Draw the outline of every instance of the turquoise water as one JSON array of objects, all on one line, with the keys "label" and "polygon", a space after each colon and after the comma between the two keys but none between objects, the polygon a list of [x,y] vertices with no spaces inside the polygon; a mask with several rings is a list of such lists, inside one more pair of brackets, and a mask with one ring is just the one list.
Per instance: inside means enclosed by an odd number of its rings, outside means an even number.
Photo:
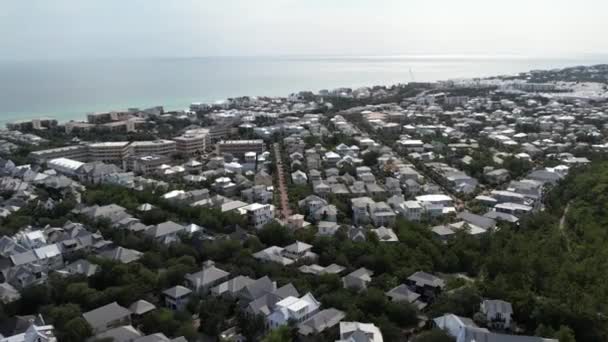
[{"label": "turquoise water", "polygon": [[608,59],[594,58],[547,59],[497,57],[383,56],[377,57],[228,57],[153,59],[44,61],[24,61],[20,62],[0,61],[0,123],[49,115],[61,121],[85,118],[87,112],[162,105],[169,109],[183,109],[193,102],[213,102],[230,97],[246,95],[261,95],[284,96],[299,90],[312,90],[375,85],[385,85],[413,81],[432,81],[448,79],[512,74],[533,69],[547,69],[578,65],[605,63]]}]

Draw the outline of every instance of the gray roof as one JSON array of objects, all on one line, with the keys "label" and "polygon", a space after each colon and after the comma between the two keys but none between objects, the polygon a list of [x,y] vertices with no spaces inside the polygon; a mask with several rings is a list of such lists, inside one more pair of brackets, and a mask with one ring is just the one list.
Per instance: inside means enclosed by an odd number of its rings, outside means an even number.
[{"label": "gray roof", "polygon": [[196,285],[197,283],[201,286],[206,286],[226,277],[230,274],[229,273],[212,265],[211,265],[198,272],[189,274],[184,277],[189,280],[192,284]]},{"label": "gray roof", "polygon": [[408,277],[408,280],[415,282],[417,286],[425,286],[438,287],[442,288],[445,286],[445,282],[441,279],[431,274],[419,271]]},{"label": "gray roof", "polygon": [[105,327],[109,322],[120,320],[131,315],[131,311],[121,306],[115,302],[103,306],[88,312],[83,313],[83,317],[89,324],[93,329]]},{"label": "gray roof", "polygon": [[339,310],[332,308],[321,311],[314,315],[310,318],[302,323],[298,326],[300,334],[305,335],[314,334],[319,333],[338,324],[341,320],[345,318],[345,313]]},{"label": "gray roof", "polygon": [[37,261],[37,259],[36,255],[33,250],[29,250],[29,251],[17,254],[11,255],[10,258],[12,262],[15,266],[27,264]]},{"label": "gray roof", "polygon": [[514,335],[500,334],[489,332],[485,329],[478,328],[472,327],[464,327],[460,335],[459,341],[462,342],[559,342],[555,339],[548,339],[540,337],[530,336]]},{"label": "gray roof", "polygon": [[89,341],[96,341],[104,339],[110,339],[115,342],[130,342],[140,337],[141,337],[141,333],[132,326],[130,325],[123,326],[117,327],[96,335],[89,339]]},{"label": "gray roof", "polygon": [[114,261],[118,261],[122,263],[129,263],[137,260],[141,257],[143,253],[135,250],[129,249],[122,247],[118,247],[114,249],[100,253],[101,256],[108,258]]},{"label": "gray roof", "polygon": [[163,293],[163,295],[173,298],[180,298],[188,295],[192,293],[192,291],[184,286],[178,285],[161,292]]},{"label": "gray roof", "polygon": [[249,284],[246,285],[241,291],[242,296],[248,298],[252,300],[257,298],[267,293],[275,291],[275,285],[272,281],[267,275],[263,277],[255,280]]},{"label": "gray roof", "polygon": [[469,223],[487,230],[496,226],[496,221],[490,218],[474,214],[467,211],[465,211],[458,214],[457,217]]},{"label": "gray roof", "polygon": [[404,284],[402,284],[386,292],[386,295],[394,301],[406,301],[411,303],[417,300],[420,296],[419,294],[412,291]]},{"label": "gray roof", "polygon": [[300,297],[299,293],[292,283],[289,283],[277,289],[274,293],[278,296],[282,298],[286,298],[291,296],[294,297]]},{"label": "gray roof", "polygon": [[80,259],[65,266],[64,270],[72,274],[80,274],[84,275],[88,277],[91,276],[97,272],[99,268],[99,266],[88,261],[84,259]]},{"label": "gray roof", "polygon": [[156,306],[149,302],[144,300],[138,300],[130,305],[129,309],[133,314],[140,315],[144,314],[153,310],[156,309]]},{"label": "gray roof", "polygon": [[184,230],[184,226],[171,221],[167,221],[154,226],[146,231],[147,234],[151,235],[156,238],[172,234],[177,233]]}]

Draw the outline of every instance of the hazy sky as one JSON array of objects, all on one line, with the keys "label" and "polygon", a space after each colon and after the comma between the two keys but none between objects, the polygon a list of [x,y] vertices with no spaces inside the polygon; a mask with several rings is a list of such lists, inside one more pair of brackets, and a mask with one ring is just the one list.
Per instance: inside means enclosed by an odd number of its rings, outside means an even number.
[{"label": "hazy sky", "polygon": [[608,53],[608,0],[316,0],[0,0],[0,58],[12,59],[167,56],[193,57],[201,56],[280,55],[354,55],[433,54],[526,55],[557,57]]}]

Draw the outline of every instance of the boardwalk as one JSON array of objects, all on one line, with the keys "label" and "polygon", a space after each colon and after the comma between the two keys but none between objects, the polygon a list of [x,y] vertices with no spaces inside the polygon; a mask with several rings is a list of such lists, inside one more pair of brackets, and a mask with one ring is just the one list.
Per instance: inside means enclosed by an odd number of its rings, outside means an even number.
[{"label": "boardwalk", "polygon": [[289,203],[286,185],[285,184],[285,176],[282,161],[280,149],[279,145],[277,142],[273,145],[276,163],[279,191],[281,211],[280,209],[280,215],[282,219],[287,219],[291,215],[291,211],[289,207]]}]

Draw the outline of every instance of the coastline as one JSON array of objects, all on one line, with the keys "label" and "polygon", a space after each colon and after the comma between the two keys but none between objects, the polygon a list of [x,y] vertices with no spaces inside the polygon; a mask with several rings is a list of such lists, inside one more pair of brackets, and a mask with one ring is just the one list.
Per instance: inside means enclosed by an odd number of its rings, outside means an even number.
[{"label": "coastline", "polygon": [[[54,62],[36,64],[32,71],[24,69],[30,62],[24,62],[22,68],[2,69],[0,64],[0,77],[3,69],[9,81],[14,78],[15,89],[0,86],[0,125],[19,120],[48,117],[64,122],[72,120],[85,120],[87,113],[93,112],[162,106],[167,110],[181,110],[196,102],[212,103],[232,97],[247,96],[260,96],[283,97],[302,90],[314,91],[344,87],[354,88],[368,86],[407,83],[412,81],[429,82],[458,78],[490,77],[542,69],[602,63],[603,60],[593,58],[529,59],[521,57],[461,56],[341,56],[319,57],[310,56],[270,57],[160,59],[156,60],[102,63],[88,62],[83,65],[60,62],[61,67],[56,70],[50,70]],[[107,80],[113,73],[123,75],[115,82]],[[158,76],[151,74],[158,69]]]}]

